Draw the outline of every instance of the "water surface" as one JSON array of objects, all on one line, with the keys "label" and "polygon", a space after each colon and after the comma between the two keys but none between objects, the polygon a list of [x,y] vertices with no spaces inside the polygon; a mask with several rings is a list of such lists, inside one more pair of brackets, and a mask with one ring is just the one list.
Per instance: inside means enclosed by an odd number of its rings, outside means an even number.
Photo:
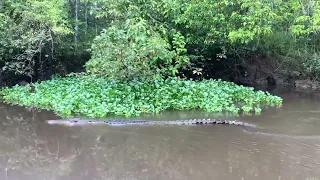
[{"label": "water surface", "polygon": [[[220,125],[190,126],[133,126],[113,127],[105,126],[67,127],[47,124],[43,122],[48,119],[60,119],[51,112],[26,109],[22,107],[0,104],[0,179],[65,180],[99,179],[118,180],[166,180],[171,179],[194,180],[216,180],[255,179],[264,180],[277,179],[300,180],[304,179],[313,180],[320,179],[320,100],[316,95],[293,92],[274,91],[284,99],[284,106],[280,109],[269,109],[258,116],[248,116],[236,118],[242,121],[255,124],[259,128]],[[138,119],[164,119],[168,120],[211,117],[218,117],[218,114],[190,111],[188,112],[166,112],[157,116],[145,115]],[[219,116],[219,118],[236,119],[233,117]]]}]

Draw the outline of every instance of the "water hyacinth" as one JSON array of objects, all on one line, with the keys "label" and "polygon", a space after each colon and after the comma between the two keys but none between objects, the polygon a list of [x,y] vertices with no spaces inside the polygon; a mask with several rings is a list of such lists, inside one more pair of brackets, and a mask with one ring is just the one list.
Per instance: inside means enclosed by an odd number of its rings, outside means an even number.
[{"label": "water hyacinth", "polygon": [[81,115],[94,118],[100,118],[105,117],[110,114],[128,116],[137,116],[143,113],[158,113],[165,110],[182,110],[199,109],[209,112],[230,112],[236,114],[241,112],[250,113],[261,113],[261,107],[275,106],[279,107],[283,103],[281,98],[262,91],[254,91],[254,89],[237,85],[233,83],[219,80],[212,80],[194,81],[172,78],[165,80],[156,80],[147,83],[137,82],[133,82],[125,83],[107,80],[102,78],[85,77],[79,77],[55,78],[49,81],[44,81],[40,83],[35,83],[36,92],[29,92],[29,86],[17,86],[1,89],[0,94],[5,102],[19,105],[36,107],[42,109],[50,109],[62,116]]}]

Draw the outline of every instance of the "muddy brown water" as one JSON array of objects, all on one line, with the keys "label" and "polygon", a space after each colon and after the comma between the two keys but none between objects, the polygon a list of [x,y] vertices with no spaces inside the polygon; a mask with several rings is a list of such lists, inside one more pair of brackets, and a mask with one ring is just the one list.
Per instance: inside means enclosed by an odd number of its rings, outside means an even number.
[{"label": "muddy brown water", "polygon": [[[67,127],[45,124],[44,119],[59,119],[52,112],[44,111],[29,110],[22,107],[0,104],[0,179],[47,180],[80,180],[89,179],[124,180],[167,180],[171,179],[192,180],[240,180],[245,179],[274,180],[300,180],[304,179],[313,180],[320,179],[320,98],[315,94],[309,94],[293,92],[274,92],[284,98],[284,106],[279,109],[268,109],[259,116],[247,116],[236,118],[242,121],[256,124],[259,128],[248,128],[236,126],[217,125],[193,126],[135,126],[111,127],[105,126]],[[166,112],[156,116],[143,116],[139,119],[181,119],[211,117],[218,115],[197,111],[189,111],[187,112]],[[236,119],[233,117],[223,117],[227,119]]]}]

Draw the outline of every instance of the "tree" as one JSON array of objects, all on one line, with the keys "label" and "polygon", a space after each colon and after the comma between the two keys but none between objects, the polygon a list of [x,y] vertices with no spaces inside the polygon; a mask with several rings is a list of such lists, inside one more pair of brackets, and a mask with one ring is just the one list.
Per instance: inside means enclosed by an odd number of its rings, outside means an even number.
[{"label": "tree", "polygon": [[2,47],[0,51],[2,58],[2,63],[5,62],[3,69],[5,71],[12,71],[20,75],[26,75],[30,77],[37,76],[38,68],[43,65],[44,62],[51,64],[55,59],[55,44],[58,43],[58,38],[71,32],[68,26],[68,24],[65,18],[65,4],[64,0],[28,0],[26,1],[14,0],[12,1],[4,1],[2,10],[0,14],[1,19],[0,30],[0,47]]}]

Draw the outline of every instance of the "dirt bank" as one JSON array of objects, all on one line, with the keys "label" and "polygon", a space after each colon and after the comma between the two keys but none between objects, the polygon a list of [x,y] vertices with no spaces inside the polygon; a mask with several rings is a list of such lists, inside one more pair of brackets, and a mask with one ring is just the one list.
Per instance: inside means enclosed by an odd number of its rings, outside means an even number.
[{"label": "dirt bank", "polygon": [[220,78],[227,81],[231,81],[240,84],[250,86],[263,86],[271,88],[274,87],[282,87],[293,88],[299,91],[303,91],[307,90],[312,91],[320,89],[320,82],[316,80],[312,80],[304,73],[300,70],[292,68],[284,68],[281,63],[275,59],[273,59],[260,55],[255,56],[245,60],[240,63],[235,65],[227,70],[221,71],[216,73],[216,78]]}]

